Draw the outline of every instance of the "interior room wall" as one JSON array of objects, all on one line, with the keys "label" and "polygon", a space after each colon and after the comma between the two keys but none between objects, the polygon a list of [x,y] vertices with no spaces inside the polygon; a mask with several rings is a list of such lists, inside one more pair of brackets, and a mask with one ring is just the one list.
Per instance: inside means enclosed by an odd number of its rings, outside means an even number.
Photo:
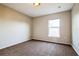
[{"label": "interior room wall", "polygon": [[75,4],[72,10],[72,45],[75,50],[78,54],[79,56],[79,4]]},{"label": "interior room wall", "polygon": [[[57,14],[52,14],[44,16],[40,16],[40,17],[33,18],[33,32],[32,35],[33,33],[32,38],[33,39],[45,41],[53,42],[67,44],[71,44],[71,15],[70,11],[64,11],[66,12],[55,13]],[[48,37],[48,20],[55,20],[56,19],[60,19],[60,37],[59,38],[53,37]]]},{"label": "interior room wall", "polygon": [[31,18],[14,10],[5,6],[1,5],[0,6],[0,49],[8,47],[13,45],[27,41],[31,39]]}]

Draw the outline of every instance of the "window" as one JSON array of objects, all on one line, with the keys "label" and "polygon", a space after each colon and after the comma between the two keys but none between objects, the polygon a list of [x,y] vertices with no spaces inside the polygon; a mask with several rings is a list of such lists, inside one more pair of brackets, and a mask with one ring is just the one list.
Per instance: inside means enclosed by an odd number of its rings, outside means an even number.
[{"label": "window", "polygon": [[60,19],[56,19],[54,20],[49,20],[48,23],[48,36],[51,37],[60,37]]}]

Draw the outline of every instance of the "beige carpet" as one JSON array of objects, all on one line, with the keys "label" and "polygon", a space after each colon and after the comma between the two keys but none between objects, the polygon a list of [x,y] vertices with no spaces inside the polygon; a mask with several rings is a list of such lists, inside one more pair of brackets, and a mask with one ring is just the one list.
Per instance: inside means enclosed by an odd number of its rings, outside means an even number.
[{"label": "beige carpet", "polygon": [[34,40],[30,40],[30,41],[19,44],[16,45],[11,47],[0,50],[0,55],[5,56],[77,56],[76,52],[75,52],[71,46],[59,44],[52,43],[39,41]]}]

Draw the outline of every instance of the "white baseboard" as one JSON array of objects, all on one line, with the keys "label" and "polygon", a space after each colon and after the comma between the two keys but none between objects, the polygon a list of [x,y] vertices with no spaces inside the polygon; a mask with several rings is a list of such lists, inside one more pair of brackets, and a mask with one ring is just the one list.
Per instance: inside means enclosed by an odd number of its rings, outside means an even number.
[{"label": "white baseboard", "polygon": [[33,38],[31,39],[43,41],[50,42],[61,44],[72,45],[70,44],[59,42],[47,40],[39,39],[35,39]]},{"label": "white baseboard", "polygon": [[78,55],[79,57],[79,54],[77,50],[74,46],[71,45],[72,47]]},{"label": "white baseboard", "polygon": [[21,43],[25,42],[30,40],[31,39],[26,39],[28,40],[21,41],[14,43],[7,45],[6,45],[2,47],[0,47],[0,49],[3,49],[14,46]]}]

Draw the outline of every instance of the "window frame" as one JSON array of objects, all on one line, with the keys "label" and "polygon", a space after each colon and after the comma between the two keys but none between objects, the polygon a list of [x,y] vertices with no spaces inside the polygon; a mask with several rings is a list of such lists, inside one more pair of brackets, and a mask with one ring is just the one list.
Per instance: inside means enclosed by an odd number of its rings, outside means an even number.
[{"label": "window frame", "polygon": [[[53,20],[48,20],[48,33],[48,37],[58,37],[56,38],[60,37],[60,25],[60,19],[55,19]],[[58,34],[56,35],[50,35],[50,30],[49,29],[53,29],[53,28],[58,30]],[[54,20],[58,20],[59,22],[58,21],[59,25],[57,26],[49,26],[51,24],[49,22],[52,21],[56,21]]]}]

